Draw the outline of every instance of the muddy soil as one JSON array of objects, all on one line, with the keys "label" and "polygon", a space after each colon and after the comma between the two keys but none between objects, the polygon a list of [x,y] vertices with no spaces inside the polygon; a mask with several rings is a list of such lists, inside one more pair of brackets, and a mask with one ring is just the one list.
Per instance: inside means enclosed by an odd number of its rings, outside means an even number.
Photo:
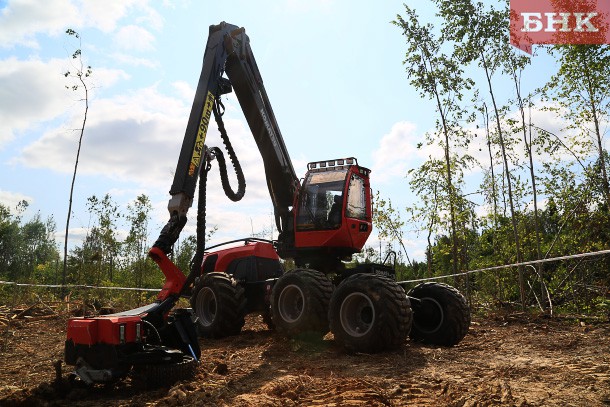
[{"label": "muddy soil", "polygon": [[[54,385],[55,373],[53,363],[62,359],[66,317],[12,323],[0,331],[0,406],[70,405],[97,406],[176,406],[181,405],[206,406],[504,406],[610,406],[610,324],[606,322],[591,324],[574,320],[535,318],[512,314],[474,319],[469,333],[459,345],[452,348],[428,346],[409,341],[398,351],[378,354],[349,354],[335,344],[330,333],[322,343],[315,344],[285,339],[268,330],[259,316],[250,316],[241,335],[221,340],[201,340],[202,360],[194,380],[155,390],[146,390],[128,379],[115,385],[88,389]],[[70,369],[63,365],[64,378]]]}]

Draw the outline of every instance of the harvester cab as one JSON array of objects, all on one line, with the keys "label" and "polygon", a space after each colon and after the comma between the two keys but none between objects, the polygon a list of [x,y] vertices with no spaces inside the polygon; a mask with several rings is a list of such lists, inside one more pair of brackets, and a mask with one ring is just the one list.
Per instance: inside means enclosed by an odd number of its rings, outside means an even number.
[{"label": "harvester cab", "polygon": [[336,252],[337,256],[349,259],[352,254],[360,252],[372,230],[372,210],[369,178],[370,170],[358,165],[356,158],[351,158],[330,160],[310,163],[295,204],[295,247],[304,254],[309,248],[315,256],[320,256],[319,248],[323,247],[328,251],[330,247]]}]

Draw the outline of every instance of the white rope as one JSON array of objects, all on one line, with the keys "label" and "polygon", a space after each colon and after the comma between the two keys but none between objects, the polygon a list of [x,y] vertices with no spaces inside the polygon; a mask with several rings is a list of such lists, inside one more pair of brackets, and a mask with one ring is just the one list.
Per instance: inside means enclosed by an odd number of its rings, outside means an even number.
[{"label": "white rope", "polygon": [[436,280],[471,274],[481,272],[501,269],[521,266],[525,266],[556,261],[597,256],[606,254],[610,254],[610,249],[594,252],[584,253],[539,260],[530,261],[505,265],[482,268],[448,275],[424,278],[403,281],[399,281],[398,284],[403,284]]},{"label": "white rope", "polygon": [[[583,253],[574,255],[562,256],[553,258],[516,263],[505,265],[495,266],[466,271],[464,272],[447,275],[424,278],[400,281],[397,284],[403,284],[428,281],[437,280],[481,272],[514,267],[531,265],[556,261],[597,256],[606,254],[610,254],[610,249],[595,252]],[[102,286],[80,285],[46,285],[38,284],[20,283],[5,281],[0,281],[0,285],[28,286],[29,287],[63,288],[80,288],[97,289],[120,290],[145,291],[150,292],[158,292],[162,290],[154,289],[127,287],[114,287]]]},{"label": "white rope", "polygon": [[0,285],[12,285],[20,287],[33,287],[56,288],[79,288],[96,289],[119,290],[143,291],[152,292],[158,292],[162,290],[158,289],[139,288],[129,287],[118,287],[102,286],[80,285],[48,285],[38,284],[20,283],[5,281],[0,281]]}]

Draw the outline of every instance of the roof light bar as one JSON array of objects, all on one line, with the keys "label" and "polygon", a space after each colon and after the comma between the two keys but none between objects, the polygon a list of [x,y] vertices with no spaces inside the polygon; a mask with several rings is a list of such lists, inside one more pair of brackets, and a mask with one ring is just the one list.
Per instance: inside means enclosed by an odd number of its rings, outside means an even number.
[{"label": "roof light bar", "polygon": [[328,160],[313,162],[308,163],[308,170],[310,170],[318,168],[322,169],[323,168],[331,168],[338,167],[346,165],[358,165],[357,159],[353,157],[337,159],[332,160]]}]

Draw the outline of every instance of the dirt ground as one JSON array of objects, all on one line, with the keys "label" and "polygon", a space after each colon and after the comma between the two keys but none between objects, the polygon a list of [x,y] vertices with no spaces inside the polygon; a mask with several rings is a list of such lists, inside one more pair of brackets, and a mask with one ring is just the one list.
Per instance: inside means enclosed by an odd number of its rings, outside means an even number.
[{"label": "dirt ground", "polygon": [[[202,358],[195,380],[180,382],[171,387],[147,391],[137,387],[128,380],[112,386],[87,389],[64,389],[52,386],[56,374],[52,363],[62,359],[66,319],[60,316],[32,321],[17,321],[2,327],[0,342],[0,406],[72,405],[95,406],[175,406],[179,405],[210,406],[470,406],[610,406],[610,323],[583,323],[575,320],[534,318],[513,314],[474,319],[469,333],[459,345],[452,348],[441,348],[408,342],[396,352],[376,354],[349,354],[336,345],[330,333],[320,345],[285,339],[266,329],[259,316],[250,316],[241,335],[221,340],[201,340]],[[64,376],[70,370],[64,365]]]}]

